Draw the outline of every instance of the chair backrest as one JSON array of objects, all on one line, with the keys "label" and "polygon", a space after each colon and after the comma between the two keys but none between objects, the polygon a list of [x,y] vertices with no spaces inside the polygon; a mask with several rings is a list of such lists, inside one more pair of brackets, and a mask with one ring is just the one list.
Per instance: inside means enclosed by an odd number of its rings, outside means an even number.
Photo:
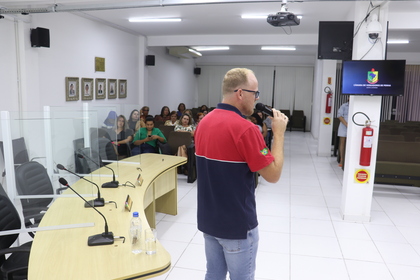
[{"label": "chair backrest", "polygon": [[168,145],[169,144],[172,150],[172,153],[173,155],[177,153],[178,149],[178,147],[184,145],[187,147],[192,143],[192,137],[190,133],[188,132],[183,132],[173,131],[169,133]]},{"label": "chair backrest", "polygon": [[[21,138],[13,139],[12,141],[12,145],[14,161],[14,164],[22,164],[29,161],[29,157],[24,138],[20,137]],[[1,140],[0,145],[0,149],[2,153],[3,156],[4,154],[4,150],[3,143]]]},{"label": "chair backrest", "polygon": [[[37,162],[31,161],[23,164],[18,167],[15,172],[17,192],[21,195],[46,195],[53,194],[53,187],[51,183],[50,178],[44,166]],[[22,206],[24,210],[28,210],[36,208],[46,208],[51,202],[53,198],[37,198],[35,199],[21,199]]]},{"label": "chair backrest", "polygon": [[[0,231],[21,229],[21,221],[18,213],[13,204],[8,197],[3,188],[1,184],[0,185]],[[18,236],[18,234],[8,235],[0,236],[0,249],[8,248],[14,243]],[[1,259],[0,262],[1,265]]]},{"label": "chair backrest", "polygon": [[[97,164],[86,158],[85,159],[85,155],[89,157],[100,165],[102,165],[101,159],[98,153],[99,152],[94,151],[90,148],[82,148],[75,151],[76,169],[76,173],[87,174],[88,174],[94,171],[100,167]],[[80,154],[84,156],[84,157],[80,158],[78,154]]]},{"label": "chair backrest", "polygon": [[166,139],[168,140],[170,135],[170,132],[174,131],[174,126],[166,126],[162,125],[158,127],[162,132]]},{"label": "chair backrest", "polygon": [[280,111],[284,114],[289,118],[290,118],[290,110],[284,109],[280,109]]},{"label": "chair backrest", "polygon": [[304,111],[302,110],[293,110],[293,111],[292,115],[294,119],[299,118],[303,118],[304,116]]},{"label": "chair backrest", "polygon": [[92,139],[92,146],[93,150],[98,149],[97,151],[102,159],[103,160],[117,160],[117,154],[114,146],[109,139],[105,138],[101,137],[103,138]]}]

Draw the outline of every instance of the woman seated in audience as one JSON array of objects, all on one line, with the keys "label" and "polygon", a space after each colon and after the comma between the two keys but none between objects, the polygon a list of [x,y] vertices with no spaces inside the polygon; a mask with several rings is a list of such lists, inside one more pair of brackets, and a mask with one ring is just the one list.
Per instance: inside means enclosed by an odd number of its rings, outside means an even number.
[{"label": "woman seated in audience", "polygon": [[139,120],[140,114],[138,110],[136,109],[134,109],[131,113],[129,118],[128,121],[128,127],[134,131],[132,132],[136,131],[136,125]]},{"label": "woman seated in audience", "polygon": [[177,113],[176,111],[172,111],[170,114],[170,119],[165,122],[164,125],[167,126],[176,126],[178,123],[178,118]]},{"label": "woman seated in audience", "polygon": [[267,127],[265,123],[264,123],[262,118],[260,117],[259,112],[262,116],[262,112],[258,111],[251,115],[256,119],[256,121],[258,126],[260,126],[262,130],[262,134],[264,138],[267,136]]},{"label": "woman seated in audience", "polygon": [[140,111],[140,119],[144,121],[145,123],[146,118],[149,114],[149,107],[147,106],[143,106]]},{"label": "woman seated in audience", "polygon": [[170,120],[171,116],[170,115],[170,111],[168,106],[163,106],[161,110],[161,111],[160,115],[156,115],[154,120],[157,121],[161,121],[165,122],[169,120]]},{"label": "woman seated in audience", "polygon": [[154,122],[153,117],[150,116],[146,118],[146,127],[140,128],[137,132],[134,137],[133,144],[136,146],[132,150],[132,155],[135,155],[145,153],[158,153],[157,145],[157,141],[162,143],[166,143],[166,139],[160,129],[154,127]]},{"label": "woman seated in audience", "polygon": [[116,126],[114,128],[116,140],[115,139],[112,143],[116,146],[119,160],[124,158],[128,156],[130,156],[128,149],[128,145],[130,144],[133,139],[133,135],[128,135],[127,131],[128,127],[127,122],[125,116],[121,115],[118,118]]},{"label": "woman seated in audience", "polygon": [[116,122],[117,117],[117,113],[114,111],[110,111],[107,116],[103,123],[102,128],[108,129],[112,129],[114,126]]},{"label": "woman seated in audience", "polygon": [[204,113],[200,112],[198,114],[197,112],[195,123],[195,128],[197,128],[200,122],[204,117],[205,116]]},{"label": "woman seated in audience", "polygon": [[179,124],[176,125],[174,129],[174,131],[183,132],[189,132],[193,138],[194,134],[194,127],[192,124],[192,120],[191,116],[185,113],[184,113],[179,121]]},{"label": "woman seated in audience", "polygon": [[204,115],[208,113],[209,109],[206,105],[202,105],[200,108],[200,112],[203,113],[204,113]]},{"label": "woman seated in audience", "polygon": [[189,115],[191,119],[191,123],[194,127],[195,125],[195,121],[193,117],[192,110],[190,109],[186,109],[184,112],[184,113]]},{"label": "woman seated in audience", "polygon": [[180,103],[178,106],[178,110],[177,114],[178,118],[179,116],[180,118],[186,109],[186,107],[184,103]]},{"label": "woman seated in audience", "polygon": [[134,131],[135,134],[140,128],[142,128],[146,127],[145,122],[141,119],[139,119],[139,120],[136,124]]}]

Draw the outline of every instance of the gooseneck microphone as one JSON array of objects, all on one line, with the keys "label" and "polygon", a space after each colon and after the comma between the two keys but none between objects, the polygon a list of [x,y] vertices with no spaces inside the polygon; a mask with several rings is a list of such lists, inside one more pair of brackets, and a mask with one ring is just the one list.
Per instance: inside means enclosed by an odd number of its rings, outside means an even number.
[{"label": "gooseneck microphone", "polygon": [[63,170],[68,172],[96,186],[98,191],[98,194],[96,199],[89,201],[89,203],[85,203],[85,207],[91,207],[92,204],[95,207],[103,207],[105,203],[104,198],[101,198],[99,186],[95,183],[89,180],[88,180],[82,176],[79,175],[67,169],[62,165],[61,164],[57,164],[57,168],[60,170]]},{"label": "gooseneck microphone", "polygon": [[[93,235],[88,237],[88,246],[89,246],[109,245],[114,243],[114,238],[113,233],[108,231],[108,225],[105,216],[92,205],[90,206],[98,213],[102,216],[105,222],[105,231],[101,234]],[[77,192],[71,187],[65,179],[61,177],[59,180],[60,184],[69,188],[84,201],[89,204],[89,202],[85,199]]]},{"label": "gooseneck microphone", "polygon": [[258,110],[272,117],[273,117],[273,113],[272,109],[265,105],[261,103],[257,103],[255,107]]},{"label": "gooseneck microphone", "polygon": [[[115,173],[113,169],[105,165],[102,166],[111,170],[113,174],[113,181],[102,184],[102,187],[105,188],[116,188],[119,186],[119,182],[115,180]],[[83,153],[81,152],[80,152],[76,155],[80,158],[86,158],[95,164],[99,167],[101,167],[101,165],[97,162],[92,159]]]}]

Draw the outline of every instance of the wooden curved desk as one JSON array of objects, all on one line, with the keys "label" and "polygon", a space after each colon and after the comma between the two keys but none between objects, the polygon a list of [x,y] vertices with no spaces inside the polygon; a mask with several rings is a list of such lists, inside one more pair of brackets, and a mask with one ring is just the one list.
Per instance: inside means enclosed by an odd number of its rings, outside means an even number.
[{"label": "wooden curved desk", "polygon": [[[169,254],[157,241],[157,253],[153,255],[147,255],[143,253],[136,255],[132,254],[129,238],[129,224],[133,211],[138,211],[143,223],[143,228],[155,227],[155,211],[177,215],[177,176],[176,167],[186,163],[186,158],[156,154],[143,154],[129,158],[109,166],[115,170],[120,184],[128,181],[135,183],[139,172],[136,167],[141,166],[141,173],[144,180],[142,186],[130,187],[120,187],[116,189],[107,189],[101,188],[101,195],[107,201],[115,201],[118,205],[117,210],[113,203],[107,204],[103,207],[97,208],[107,218],[109,229],[116,236],[126,236],[126,243],[119,238],[111,245],[88,247],[87,242],[88,236],[104,232],[104,219],[92,209],[84,207],[84,202],[78,197],[59,197],[51,206],[40,223],[40,227],[88,223],[94,222],[94,226],[43,231],[37,231],[30,254],[28,280],[69,279],[73,280],[140,279],[147,279],[164,273],[170,269],[171,259]],[[80,193],[92,193],[92,185],[80,180],[71,186]],[[127,212],[123,206],[128,194],[133,200],[132,212]],[[100,186],[103,182],[111,181],[110,177],[98,177],[89,178]],[[92,173],[109,174],[109,170],[102,168]],[[141,162],[140,166],[129,162]],[[87,200],[94,199],[88,196]],[[65,191],[70,194],[71,190]]]}]

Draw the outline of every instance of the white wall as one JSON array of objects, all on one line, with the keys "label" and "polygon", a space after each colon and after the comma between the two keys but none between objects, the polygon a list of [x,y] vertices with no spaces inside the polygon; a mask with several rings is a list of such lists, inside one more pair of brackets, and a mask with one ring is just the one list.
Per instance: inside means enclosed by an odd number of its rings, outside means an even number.
[{"label": "white wall", "polygon": [[145,105],[150,107],[150,114],[154,115],[159,114],[163,106],[168,106],[172,112],[172,110],[177,110],[179,103],[185,103],[187,108],[192,108],[197,106],[197,78],[194,74],[195,63],[194,59],[185,59],[172,56],[168,54],[166,48],[162,47],[153,47],[148,50],[148,55],[155,55],[155,66],[146,66],[148,75],[148,87],[146,92]]},{"label": "white wall", "polygon": [[[144,92],[143,88],[144,76],[140,76],[139,65],[141,50],[145,46],[140,46],[139,37],[69,13],[57,13],[55,14],[41,14],[31,16],[31,23],[24,23],[21,31],[24,42],[19,42],[24,50],[23,55],[18,58],[25,62],[23,77],[24,77],[23,110],[32,111],[40,111],[44,105],[57,106],[74,106],[81,107],[81,101],[65,102],[65,77],[127,79],[127,98],[123,99],[83,101],[98,105],[109,104],[139,103],[143,98]],[[13,60],[14,46],[13,25],[6,22],[8,27],[1,26],[2,38],[4,33],[10,40],[1,40],[3,44],[8,43],[7,52],[1,52],[0,56],[2,61],[6,61],[2,68],[13,72],[16,64]],[[50,48],[31,48],[30,43],[30,28],[43,27],[50,30]],[[9,92],[14,92],[17,76],[9,74],[9,76],[1,75],[0,80],[2,84],[6,86]],[[94,57],[104,57],[106,61],[106,72],[95,72],[94,65]],[[16,107],[14,100],[6,100],[7,106],[2,102],[2,108]]]},{"label": "white wall", "polygon": [[5,110],[16,111],[18,110],[17,79],[16,77],[17,73],[15,39],[15,35],[14,22],[7,17],[1,21],[0,28],[0,59],[1,63],[0,72],[0,85],[1,83],[0,92],[0,111]]}]

